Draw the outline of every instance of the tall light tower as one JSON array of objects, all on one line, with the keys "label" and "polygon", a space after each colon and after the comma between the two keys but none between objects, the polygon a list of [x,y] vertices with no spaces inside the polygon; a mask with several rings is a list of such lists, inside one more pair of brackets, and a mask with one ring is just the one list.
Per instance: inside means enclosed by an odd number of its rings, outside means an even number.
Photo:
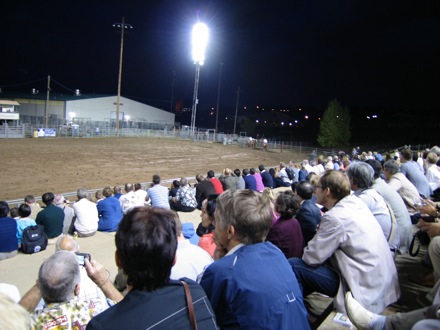
[{"label": "tall light tower", "polygon": [[115,129],[118,137],[119,135],[119,126],[120,104],[121,87],[122,73],[123,52],[124,42],[124,34],[126,29],[133,29],[132,25],[128,24],[125,23],[125,19],[123,16],[122,21],[122,23],[117,23],[113,24],[113,27],[115,27],[121,30],[121,35],[120,54],[119,69],[118,80],[117,101],[117,105],[116,118]]},{"label": "tall light tower", "polygon": [[192,32],[192,55],[194,63],[196,66],[195,77],[194,92],[192,109],[191,124],[191,133],[194,139],[195,129],[196,112],[198,101],[198,90],[200,70],[200,66],[204,64],[206,47],[207,45],[209,32],[207,26],[203,23],[199,22],[194,25]]}]

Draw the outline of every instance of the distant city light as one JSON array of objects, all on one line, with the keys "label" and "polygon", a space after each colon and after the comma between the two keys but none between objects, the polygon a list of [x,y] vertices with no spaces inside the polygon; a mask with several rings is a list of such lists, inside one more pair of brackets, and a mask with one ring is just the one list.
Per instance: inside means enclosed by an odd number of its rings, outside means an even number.
[{"label": "distant city light", "polygon": [[284,125],[284,122],[281,122],[281,125]]},{"label": "distant city light", "polygon": [[308,114],[307,116],[306,114],[305,119],[309,119]]},{"label": "distant city light", "polygon": [[259,120],[257,118],[256,123],[259,123]]}]

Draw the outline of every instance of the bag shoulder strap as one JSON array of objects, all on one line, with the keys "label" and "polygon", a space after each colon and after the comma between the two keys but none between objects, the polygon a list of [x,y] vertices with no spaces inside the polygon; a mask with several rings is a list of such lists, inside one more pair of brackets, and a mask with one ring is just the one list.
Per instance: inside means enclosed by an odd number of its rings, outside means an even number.
[{"label": "bag shoulder strap", "polygon": [[188,308],[188,312],[192,330],[197,330],[197,326],[192,298],[190,290],[188,285],[185,281],[181,281],[182,284],[184,288],[186,299],[187,304]]},{"label": "bag shoulder strap", "polygon": [[409,252],[410,256],[414,257],[418,255],[420,248],[420,243],[419,245],[414,253],[413,249],[414,251],[415,240],[416,242],[416,236],[418,235],[414,234],[409,247]]}]

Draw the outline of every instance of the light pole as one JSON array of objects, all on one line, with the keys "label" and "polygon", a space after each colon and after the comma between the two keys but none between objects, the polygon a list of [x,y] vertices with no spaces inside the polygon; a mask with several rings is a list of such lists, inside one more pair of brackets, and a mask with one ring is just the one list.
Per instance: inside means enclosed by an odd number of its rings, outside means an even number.
[{"label": "light pole", "polygon": [[119,29],[121,29],[121,35],[120,54],[119,69],[118,80],[117,101],[117,105],[116,118],[115,129],[118,137],[119,135],[119,125],[120,103],[121,88],[122,70],[123,52],[124,38],[124,34],[126,29],[133,29],[132,25],[124,23],[125,19],[123,16],[122,21],[122,23],[114,23],[113,26]]},{"label": "light pole", "polygon": [[236,104],[235,115],[234,126],[233,133],[235,136],[236,132],[236,127],[237,121],[238,109],[240,93],[240,87],[238,87],[237,92],[237,97]]},{"label": "light pole", "polygon": [[195,79],[194,90],[192,110],[191,123],[191,133],[194,139],[195,129],[196,112],[198,101],[198,90],[200,70],[200,66],[204,64],[205,56],[205,52],[209,35],[207,26],[200,22],[199,22],[194,25],[192,32],[192,55],[195,66],[196,64]]},{"label": "light pole", "polygon": [[219,75],[218,90],[217,97],[216,114],[216,118],[215,131],[216,137],[218,134],[218,122],[219,106],[220,96],[221,82],[222,68],[224,63],[220,61],[219,66]]}]

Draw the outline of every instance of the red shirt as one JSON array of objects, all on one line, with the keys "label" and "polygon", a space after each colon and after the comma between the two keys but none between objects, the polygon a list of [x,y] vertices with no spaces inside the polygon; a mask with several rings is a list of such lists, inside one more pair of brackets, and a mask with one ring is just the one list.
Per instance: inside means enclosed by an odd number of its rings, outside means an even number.
[{"label": "red shirt", "polygon": [[212,183],[213,184],[217,194],[221,194],[224,190],[223,191],[223,187],[221,183],[217,178],[214,177],[209,179]]}]

